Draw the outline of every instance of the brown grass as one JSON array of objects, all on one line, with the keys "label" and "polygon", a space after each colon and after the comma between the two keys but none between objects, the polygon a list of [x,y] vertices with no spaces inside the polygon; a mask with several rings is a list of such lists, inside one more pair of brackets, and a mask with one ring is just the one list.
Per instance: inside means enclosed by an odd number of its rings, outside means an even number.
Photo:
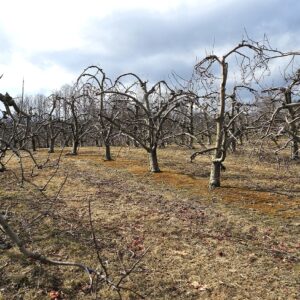
[{"label": "brown grass", "polygon": [[[200,157],[192,164],[188,162],[189,151],[175,148],[159,150],[162,173],[154,174],[148,172],[147,157],[142,149],[113,148],[115,160],[111,162],[104,161],[97,148],[82,148],[78,157],[64,157],[58,174],[47,191],[50,197],[68,172],[69,178],[53,210],[53,214],[34,226],[30,232],[21,233],[31,246],[51,257],[81,261],[93,266],[97,265],[87,218],[87,199],[91,199],[94,223],[101,248],[101,256],[107,260],[113,278],[118,277],[120,269],[133,263],[146,247],[150,246],[150,251],[127,281],[125,285],[143,294],[149,299],[299,299],[299,224],[300,185],[299,178],[299,163],[282,167],[269,163],[259,162],[245,154],[232,155],[226,163],[227,170],[223,175],[223,187],[212,192],[208,192],[209,157]],[[85,275],[73,269],[56,268],[32,264],[21,258],[16,249],[1,250],[0,263],[0,299],[49,299],[47,293],[54,288],[64,293],[65,299],[96,299],[93,295],[86,294],[85,287],[86,279]],[[24,221],[14,225],[19,229],[47,204],[34,190],[18,188],[11,173],[2,173],[1,178],[0,199],[5,207],[12,204],[13,217],[20,217]],[[112,290],[104,288],[98,293],[103,299],[118,299]],[[33,179],[40,185],[52,171],[46,170],[42,175]],[[126,292],[123,299],[139,299],[131,293]],[[41,150],[37,155],[42,159],[46,152]],[[6,263],[10,264],[1,269]]]},{"label": "brown grass", "polygon": [[[299,214],[300,185],[299,174],[299,164],[294,166],[290,166],[288,172],[284,169],[278,169],[278,165],[263,163],[258,163],[252,160],[245,161],[245,156],[235,156],[227,160],[226,164],[229,172],[224,175],[222,187],[211,193],[207,190],[208,182],[209,161],[206,157],[201,159],[201,163],[205,165],[206,171],[201,170],[202,166],[196,165],[191,166],[187,161],[189,155],[183,150],[172,150],[172,154],[167,150],[161,150],[159,154],[162,158],[162,173],[152,174],[152,179],[156,182],[163,184],[169,185],[177,189],[183,189],[188,190],[190,194],[201,196],[210,199],[216,196],[221,201],[252,209],[265,214],[277,214],[286,217]],[[125,169],[135,175],[144,177],[147,172],[147,159],[142,149],[132,150],[125,150],[120,154],[120,150],[117,150],[119,157],[114,161],[104,163],[111,167]],[[130,151],[134,153],[129,160]],[[94,159],[91,155],[88,159]],[[177,159],[174,163],[174,155]],[[172,168],[167,166],[171,164]]]}]

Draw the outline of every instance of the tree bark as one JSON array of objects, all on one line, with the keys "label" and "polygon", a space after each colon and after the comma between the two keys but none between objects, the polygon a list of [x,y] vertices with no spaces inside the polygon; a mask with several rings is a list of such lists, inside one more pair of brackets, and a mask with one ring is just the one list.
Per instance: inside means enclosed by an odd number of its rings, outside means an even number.
[{"label": "tree bark", "polygon": [[211,169],[210,177],[209,186],[210,189],[214,189],[214,188],[222,186],[221,185],[221,163],[219,162],[212,162]]},{"label": "tree bark", "polygon": [[206,108],[204,112],[204,119],[206,127],[207,135],[207,144],[210,145],[212,144],[212,133],[211,133],[209,121],[208,116],[208,112],[206,111],[207,107]]},{"label": "tree bark", "polygon": [[49,148],[49,135],[47,131],[46,138],[46,148]]},{"label": "tree bark", "polygon": [[111,161],[112,159],[111,153],[110,144],[105,144],[105,158],[107,161]]},{"label": "tree bark", "polygon": [[222,72],[222,81],[220,87],[219,101],[218,108],[218,114],[216,120],[216,140],[215,147],[216,149],[212,161],[210,178],[209,187],[211,189],[218,187],[220,187],[221,169],[221,164],[225,157],[225,152],[224,154],[225,149],[222,149],[223,144],[224,132],[225,110],[226,88],[227,77],[228,71],[228,66],[226,62],[225,63],[224,57],[221,64]]},{"label": "tree bark", "polygon": [[297,141],[295,140],[294,139],[292,145],[292,149],[291,158],[294,160],[298,160],[300,158],[299,153],[299,146]]},{"label": "tree bark", "polygon": [[33,135],[31,139],[32,143],[32,151],[34,151],[35,153],[36,149],[36,143],[35,138]]},{"label": "tree bark", "polygon": [[237,143],[236,144],[236,140],[237,139],[233,138],[231,144],[231,149],[233,153],[236,153]]},{"label": "tree bark", "polygon": [[0,172],[2,172],[6,171],[5,165],[0,161]]},{"label": "tree bark", "polygon": [[[192,135],[194,135],[194,104],[192,101],[190,104],[189,110],[190,108],[189,115],[189,133]],[[189,136],[189,147],[192,149],[194,149],[194,138],[191,136]]]},{"label": "tree bark", "polygon": [[149,158],[149,165],[150,171],[156,173],[160,172],[160,169],[158,164],[157,153],[157,149],[155,148],[156,149],[152,149],[148,152]]},{"label": "tree bark", "polygon": [[[291,159],[294,160],[299,159],[299,148],[297,139],[294,137],[298,135],[298,129],[295,123],[293,121],[290,125],[290,128],[293,134],[292,148],[291,155]],[[285,90],[284,94],[285,96],[285,100],[286,104],[291,104],[292,102],[292,92],[290,88],[289,88]],[[292,120],[295,118],[295,112],[293,108],[288,108],[288,111]]]},{"label": "tree bark", "polygon": [[51,138],[50,141],[50,143],[48,153],[54,153],[55,139]]},{"label": "tree bark", "polygon": [[77,155],[78,154],[78,150],[79,142],[78,140],[74,140],[73,143],[72,148],[71,155]]}]

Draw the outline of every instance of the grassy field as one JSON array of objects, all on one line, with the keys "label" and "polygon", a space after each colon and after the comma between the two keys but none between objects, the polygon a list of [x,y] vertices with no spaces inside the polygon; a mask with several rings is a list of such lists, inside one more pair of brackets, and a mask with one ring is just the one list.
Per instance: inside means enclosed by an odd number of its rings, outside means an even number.
[{"label": "grassy field", "polygon": [[[193,164],[189,162],[190,150],[175,148],[160,149],[158,153],[162,173],[149,174],[146,154],[142,149],[126,148],[113,148],[114,161],[103,161],[103,149],[91,148],[81,148],[78,156],[63,156],[58,172],[48,186],[46,194],[53,197],[67,174],[67,181],[60,195],[54,202],[44,197],[30,185],[18,186],[14,173],[8,171],[0,174],[0,199],[3,210],[7,209],[11,223],[32,250],[37,250],[51,258],[82,262],[95,268],[99,266],[89,223],[88,206],[91,202],[92,217],[101,257],[104,259],[112,279],[118,281],[124,270],[130,268],[149,247],[148,252],[124,283],[125,287],[142,295],[147,299],[300,299],[300,164],[283,160],[260,160],[246,151],[229,156],[226,162],[226,170],[223,174],[222,188],[209,192],[207,188],[210,165],[209,156],[198,157]],[[14,246],[7,249],[0,249],[0,299],[50,299],[49,290],[59,291],[62,299],[119,299],[115,290],[103,286],[97,294],[87,292],[88,277],[81,271],[75,268],[53,267],[30,262],[23,258]],[[46,168],[39,176],[31,178],[35,184],[43,185],[54,171]],[[123,290],[123,299],[140,299],[137,295],[128,290]],[[50,212],[47,216],[32,222],[39,213],[46,210]],[[38,150],[37,157],[42,161],[46,156],[46,150]],[[12,169],[17,170],[17,163],[12,159],[10,163]],[[0,231],[0,241],[8,242]],[[29,167],[30,161],[23,161]],[[57,152],[52,159],[58,158]]]}]

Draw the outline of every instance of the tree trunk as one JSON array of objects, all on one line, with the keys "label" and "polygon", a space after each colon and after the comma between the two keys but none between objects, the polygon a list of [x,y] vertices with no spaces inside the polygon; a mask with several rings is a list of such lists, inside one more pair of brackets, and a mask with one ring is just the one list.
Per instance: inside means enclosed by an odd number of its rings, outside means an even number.
[{"label": "tree trunk", "polygon": [[298,143],[295,139],[292,144],[292,149],[291,158],[294,160],[298,160],[300,158],[299,153],[299,148]]},{"label": "tree trunk", "polygon": [[32,143],[32,151],[34,151],[35,153],[36,149],[36,143],[35,138],[33,135],[31,139]]},{"label": "tree trunk", "polygon": [[[236,146],[237,148],[236,138],[235,136],[232,137],[231,145],[231,149],[233,153],[236,153]],[[235,134],[236,130],[235,121],[233,121],[231,126],[231,130],[234,136],[234,134]],[[234,112],[233,110],[232,117],[234,116]]]},{"label": "tree trunk", "polygon": [[63,133],[62,143],[61,144],[66,147],[69,147],[69,144],[70,138],[67,134]]},{"label": "tree trunk", "polygon": [[38,148],[40,148],[42,147],[41,144],[42,146],[41,141],[39,137],[40,136],[36,136],[36,139]]},{"label": "tree trunk", "polygon": [[212,189],[216,188],[221,186],[221,163],[219,162],[213,162],[211,166],[211,171],[210,175],[209,188]]},{"label": "tree trunk", "polygon": [[239,137],[239,142],[242,147],[243,145],[243,137],[244,133],[242,133]]},{"label": "tree trunk", "polygon": [[233,153],[236,153],[236,147],[237,149],[236,144],[236,140],[237,139],[233,138],[231,144],[231,149]]},{"label": "tree trunk", "polygon": [[54,153],[55,140],[56,139],[52,138],[51,137],[50,142],[48,153]]},{"label": "tree trunk", "polygon": [[151,149],[148,153],[149,157],[149,165],[150,171],[155,173],[160,172],[159,165],[158,166],[157,152],[156,147],[155,149]]},{"label": "tree trunk", "polygon": [[[189,122],[190,120],[189,125],[189,131],[191,135],[194,135],[194,105],[192,101],[190,104],[190,114],[189,118],[190,116]],[[192,149],[194,149],[194,140],[192,136],[190,136],[189,139],[189,147]]]},{"label": "tree trunk", "polygon": [[224,137],[225,131],[224,133],[225,110],[226,89],[226,85],[228,68],[227,64],[223,58],[221,66],[222,66],[222,81],[220,87],[220,91],[218,109],[218,114],[216,120],[216,137],[215,147],[216,149],[212,161],[209,188],[212,189],[220,186],[221,174],[221,163],[225,158],[225,149],[221,149],[226,140],[226,136]]},{"label": "tree trunk", "polygon": [[110,148],[110,144],[105,144],[105,158],[107,161],[111,161],[112,160]]},{"label": "tree trunk", "polygon": [[6,169],[4,164],[0,161],[0,172],[4,172]]},{"label": "tree trunk", "polygon": [[133,142],[135,148],[139,148],[139,144],[135,139]]},{"label": "tree trunk", "polygon": [[[135,107],[135,120],[137,120],[139,116],[139,107],[137,104]],[[134,128],[134,136],[138,136],[138,126],[135,125]],[[133,140],[133,143],[134,147],[138,148],[140,146],[138,142],[135,140]]]},{"label": "tree trunk", "polygon": [[204,118],[206,127],[207,135],[207,144],[210,145],[212,144],[212,134],[210,128],[210,126],[207,114],[208,114],[206,110],[204,112]]},{"label": "tree trunk", "polygon": [[46,148],[49,148],[49,134],[47,130],[46,135]]},{"label": "tree trunk", "polygon": [[77,155],[78,154],[78,150],[79,142],[78,140],[74,140],[73,143],[72,148],[71,155]]},{"label": "tree trunk", "polygon": [[[298,129],[295,123],[291,121],[290,128],[293,134],[293,137],[291,153],[291,159],[295,160],[298,159],[299,159],[299,150],[298,143],[295,137],[296,136],[298,135]],[[285,100],[286,104],[291,104],[292,102],[292,93],[290,88],[286,89],[284,94],[285,96]],[[288,111],[290,116],[292,120],[295,119],[295,110],[294,112],[293,108],[288,108]]]}]

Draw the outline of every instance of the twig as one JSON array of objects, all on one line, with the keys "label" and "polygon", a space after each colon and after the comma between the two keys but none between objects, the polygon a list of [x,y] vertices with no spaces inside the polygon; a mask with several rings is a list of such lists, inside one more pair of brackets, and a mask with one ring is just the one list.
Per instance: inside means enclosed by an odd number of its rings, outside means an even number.
[{"label": "twig", "polygon": [[98,242],[97,241],[95,232],[92,219],[91,201],[90,197],[88,200],[88,205],[89,221],[92,234],[92,236],[98,260],[103,270],[105,277],[104,279],[107,280],[109,279],[109,274],[106,266],[100,255],[99,250]]},{"label": "twig", "polygon": [[205,153],[213,151],[217,149],[215,146],[214,148],[204,149],[205,150],[198,151],[192,154],[190,158],[191,162],[193,162],[193,161],[196,157]]},{"label": "twig", "polygon": [[63,266],[71,266],[80,268],[86,272],[89,278],[90,284],[91,286],[93,282],[91,274],[93,273],[97,274],[98,273],[94,270],[80,263],[64,261],[58,261],[50,259],[37,252],[33,252],[29,250],[25,247],[25,242],[21,241],[17,234],[16,234],[6,221],[4,217],[0,213],[0,224],[13,243],[16,244],[21,253],[27,257],[27,258],[39,261],[44,264]]}]

